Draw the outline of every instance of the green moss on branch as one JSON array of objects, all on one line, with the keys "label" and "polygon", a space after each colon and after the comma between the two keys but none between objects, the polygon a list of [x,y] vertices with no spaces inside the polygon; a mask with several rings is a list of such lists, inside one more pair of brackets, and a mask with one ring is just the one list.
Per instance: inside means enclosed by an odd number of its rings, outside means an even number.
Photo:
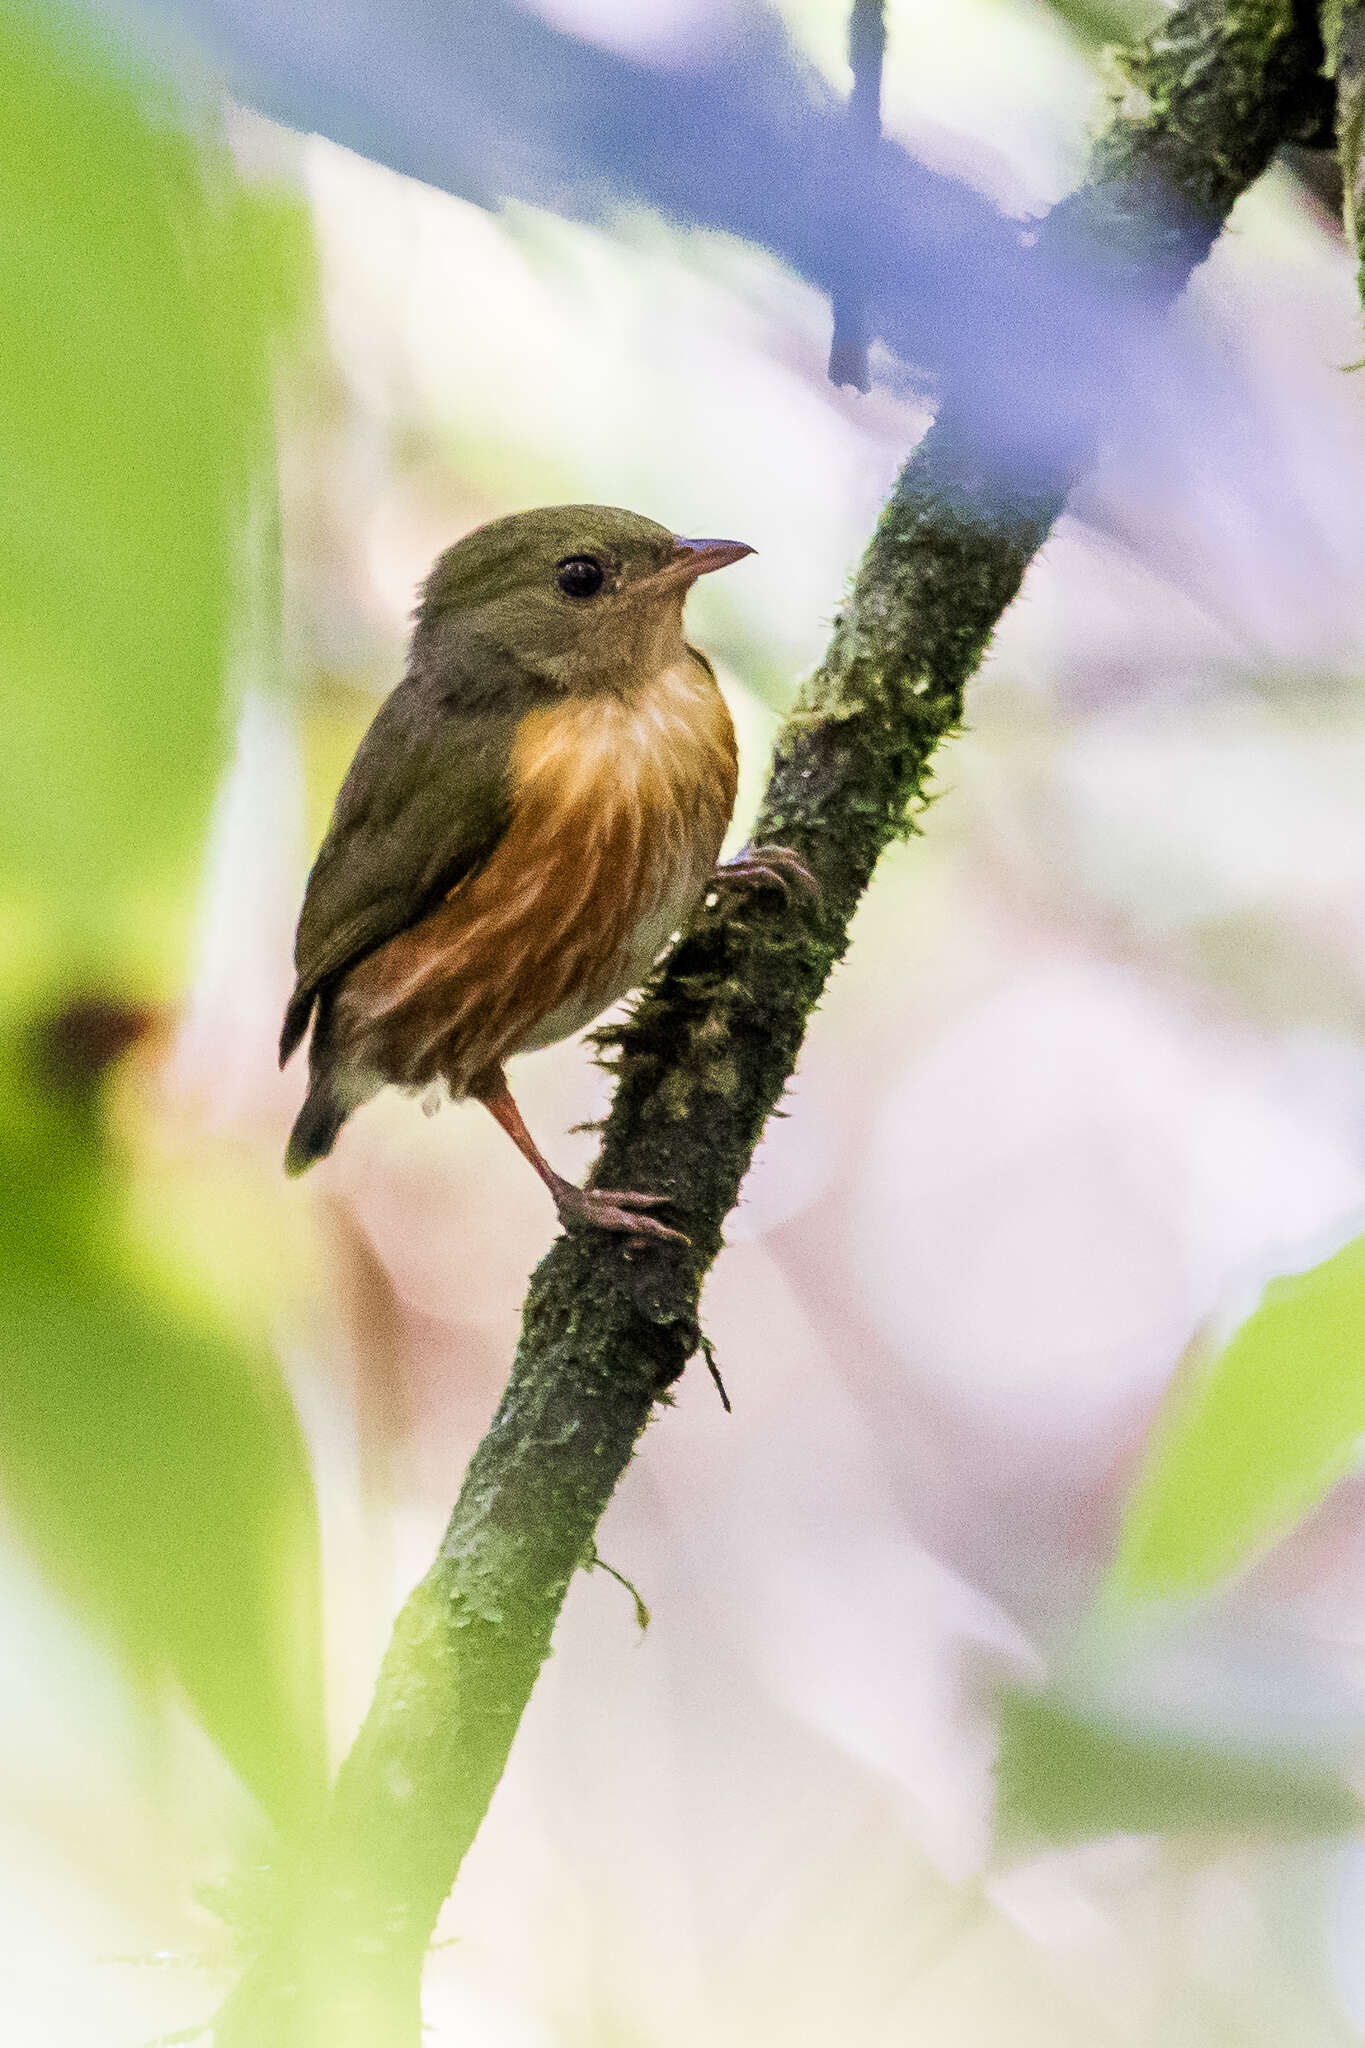
[{"label": "green moss on branch", "polygon": [[1335,136],[1342,180],[1343,223],[1357,266],[1357,284],[1362,305],[1365,309],[1365,0],[1323,0],[1322,20],[1325,55],[1324,71],[1335,83]]}]

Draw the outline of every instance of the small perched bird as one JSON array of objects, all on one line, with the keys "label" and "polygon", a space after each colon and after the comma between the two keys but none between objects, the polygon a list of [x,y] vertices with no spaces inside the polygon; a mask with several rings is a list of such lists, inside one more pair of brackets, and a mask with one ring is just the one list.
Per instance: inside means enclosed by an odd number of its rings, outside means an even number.
[{"label": "small perched bird", "polygon": [[719,871],[715,866],[736,796],[735,731],[709,661],[683,637],[683,604],[694,581],[753,552],[740,541],[680,538],[652,521],[616,508],[572,506],[532,510],[484,525],[439,556],[421,592],[406,674],[378,711],[351,764],[308,882],[294,946],[297,978],[279,1041],[283,1066],[312,1024],[309,1091],[288,1143],[286,1169],[296,1175],[330,1151],[347,1116],[386,1085],[482,1101],[550,1189],[563,1221],[676,1240],[682,1235],[648,1213],[666,1199],[652,1193],[579,1189],[550,1168],[525,1127],[503,1074],[505,1060],[573,1035],[638,983],[717,880],[814,888],[806,869],[789,849],[754,847]]}]

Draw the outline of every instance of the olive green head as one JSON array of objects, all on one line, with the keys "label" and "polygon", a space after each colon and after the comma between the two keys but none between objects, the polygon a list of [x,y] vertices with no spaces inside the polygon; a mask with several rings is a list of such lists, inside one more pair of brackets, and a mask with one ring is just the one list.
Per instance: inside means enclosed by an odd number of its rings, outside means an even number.
[{"label": "olive green head", "polygon": [[422,589],[413,650],[466,654],[485,649],[499,667],[513,666],[566,692],[626,688],[632,678],[683,656],[682,612],[687,593],[698,577],[753,552],[742,542],[684,539],[651,520],[619,508],[581,505],[539,508],[500,519],[478,528],[439,556]]}]

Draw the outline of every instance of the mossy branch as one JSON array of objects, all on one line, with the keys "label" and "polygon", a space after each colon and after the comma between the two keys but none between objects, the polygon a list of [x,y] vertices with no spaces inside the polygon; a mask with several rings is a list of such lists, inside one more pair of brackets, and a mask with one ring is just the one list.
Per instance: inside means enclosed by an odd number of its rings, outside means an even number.
[{"label": "mossy branch", "polygon": [[[1094,152],[1090,182],[1052,213],[1039,232],[1034,298],[1002,310],[1001,386],[951,391],[885,507],[826,655],[782,731],[756,836],[796,848],[819,879],[820,903],[722,891],[677,947],[613,1043],[619,1080],[595,1175],[599,1183],[668,1192],[691,1238],[690,1254],[668,1245],[633,1248],[599,1233],[562,1236],[532,1278],[513,1373],[492,1426],[472,1459],[438,1557],[401,1612],[366,1722],[340,1772],[327,1820],[284,1875],[273,1933],[219,2018],[217,2048],[419,2048],[421,1963],[437,1916],[494,1792],[573,1574],[595,1560],[595,1528],[654,1408],[699,1346],[698,1293],[764,1124],[793,1071],[809,1017],[848,941],[850,920],[881,854],[921,803],[933,751],[961,720],[964,688],[1115,402],[1127,340],[1180,291],[1240,193],[1321,106],[1316,10],[1287,0],[1189,0],[1125,61],[1122,95]],[[1096,311],[1094,332],[1061,331],[1047,280],[1087,266]],[[1021,429],[1020,363],[1051,366]]]},{"label": "mossy branch", "polygon": [[1365,310],[1365,0],[1322,0],[1322,30],[1325,49],[1325,71],[1336,83],[1335,133],[1342,180],[1343,225],[1357,264],[1357,286]]}]

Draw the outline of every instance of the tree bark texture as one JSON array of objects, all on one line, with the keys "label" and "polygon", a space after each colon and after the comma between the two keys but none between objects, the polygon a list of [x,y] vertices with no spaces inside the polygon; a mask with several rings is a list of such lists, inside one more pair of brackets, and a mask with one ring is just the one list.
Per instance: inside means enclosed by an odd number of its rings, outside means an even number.
[{"label": "tree bark texture", "polygon": [[[1052,212],[1038,232],[1035,290],[1000,309],[1002,379],[995,433],[991,392],[945,393],[938,419],[903,472],[872,538],[828,650],[781,732],[755,839],[793,846],[819,880],[820,901],[721,890],[672,952],[627,1023],[609,1033],[619,1078],[594,1181],[669,1194],[691,1249],[578,1232],[559,1239],[532,1278],[513,1372],[492,1426],[472,1459],[437,1559],[401,1611],[365,1724],[341,1770],[326,1820],[283,1875],[271,1931],[218,2020],[217,2048],[419,2048],[421,1962],[436,1919],[495,1789],[573,1574],[593,1559],[595,1528],[655,1406],[697,1349],[699,1291],[765,1122],[793,1072],[809,1017],[848,942],[850,921],[885,846],[912,826],[935,747],[960,724],[965,685],[1103,428],[1130,366],[1120,346],[1094,361],[1094,336],[1059,333],[1046,286],[1054,264],[1090,263],[1105,334],[1145,332],[1207,253],[1233,204],[1283,142],[1322,110],[1315,8],[1288,0],[1190,0],[1125,60],[1126,86],[1094,151],[1089,182]],[[1015,363],[1048,355],[1046,433],[1006,412]],[[1135,327],[1111,319],[1116,306],[1134,312]]]},{"label": "tree bark texture", "polygon": [[1335,134],[1341,179],[1343,227],[1357,264],[1357,287],[1365,310],[1365,0],[1322,0],[1322,28],[1327,70],[1336,87]]}]

